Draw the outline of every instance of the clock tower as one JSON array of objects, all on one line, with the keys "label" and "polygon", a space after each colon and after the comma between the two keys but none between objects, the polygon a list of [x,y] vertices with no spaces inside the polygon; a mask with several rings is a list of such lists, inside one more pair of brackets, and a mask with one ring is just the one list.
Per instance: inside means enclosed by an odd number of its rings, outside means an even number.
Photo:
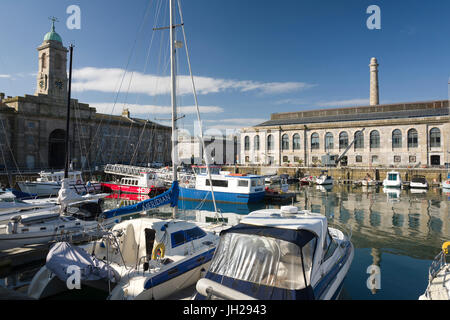
[{"label": "clock tower", "polygon": [[39,60],[39,68],[37,76],[37,84],[36,95],[41,94],[45,94],[57,98],[67,98],[67,72],[66,68],[67,62],[67,54],[68,50],[63,46],[61,37],[55,32],[55,24],[56,18],[52,17],[52,26],[50,31],[45,35],[43,43],[37,48]]}]

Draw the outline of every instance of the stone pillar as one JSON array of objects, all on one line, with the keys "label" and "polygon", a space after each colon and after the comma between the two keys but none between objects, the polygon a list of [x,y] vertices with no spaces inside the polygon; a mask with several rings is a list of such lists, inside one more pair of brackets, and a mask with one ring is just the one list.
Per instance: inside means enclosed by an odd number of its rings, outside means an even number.
[{"label": "stone pillar", "polygon": [[376,58],[372,58],[369,65],[370,69],[370,104],[371,106],[378,105],[379,103],[379,95],[378,74],[378,65],[377,60]]}]

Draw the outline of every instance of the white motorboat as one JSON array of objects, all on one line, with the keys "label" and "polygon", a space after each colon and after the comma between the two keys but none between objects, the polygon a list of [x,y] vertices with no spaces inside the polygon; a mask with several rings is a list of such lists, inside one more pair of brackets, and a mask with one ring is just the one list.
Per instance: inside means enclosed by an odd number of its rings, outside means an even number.
[{"label": "white motorboat", "polygon": [[[64,171],[50,172],[40,171],[40,177],[35,180],[37,181],[21,181],[17,182],[18,185],[21,191],[27,193],[34,194],[40,197],[45,196],[56,196],[61,188],[61,183],[64,178]],[[69,171],[68,174],[68,178],[67,178],[71,188],[80,193],[100,192],[102,186],[98,183],[84,183],[82,176],[81,171]]]},{"label": "white motorboat", "polygon": [[447,178],[447,179],[442,182],[442,188],[448,191],[450,191],[450,177]]},{"label": "white motorboat", "polygon": [[205,277],[199,280],[196,285],[197,293],[194,298],[201,300],[206,298],[221,299],[249,299],[278,300],[321,299],[325,300],[337,298],[353,259],[354,247],[348,238],[339,230],[329,227],[325,216],[307,211],[300,211],[294,206],[284,206],[279,209],[268,209],[255,211],[244,217],[239,224],[221,232],[220,241]]},{"label": "white motorboat", "polygon": [[47,262],[34,277],[29,287],[28,295],[39,300],[68,290],[66,283],[69,274],[67,268],[72,265],[78,266],[83,270],[81,282],[81,288],[90,286],[107,291],[111,288],[108,299],[115,300],[138,300],[163,299],[178,291],[195,284],[202,274],[208,267],[219,239],[217,233],[226,227],[219,225],[213,229],[210,224],[178,220],[164,220],[146,217],[121,222],[113,227],[111,231],[101,239],[79,247],[74,247],[64,242],[57,243],[50,251],[47,257]]},{"label": "white motorboat", "polygon": [[413,176],[410,182],[409,187],[412,188],[424,189],[428,189],[428,183],[425,177],[424,176],[416,175],[414,176]]},{"label": "white motorboat", "polygon": [[319,185],[332,185],[333,183],[333,178],[330,176],[326,174],[323,174],[316,178],[315,183]]},{"label": "white motorboat", "polygon": [[450,263],[446,261],[450,246],[450,242],[445,242],[442,246],[442,251],[436,256],[429,269],[429,275],[428,284],[424,294],[419,297],[419,300],[450,300]]},{"label": "white motorboat", "polygon": [[281,179],[279,175],[269,175],[264,177],[265,183],[266,184],[271,184],[275,183],[280,182]]},{"label": "white motorboat", "polygon": [[402,184],[400,173],[396,171],[392,171],[388,172],[385,180],[383,180],[383,185],[384,187],[401,188]]}]

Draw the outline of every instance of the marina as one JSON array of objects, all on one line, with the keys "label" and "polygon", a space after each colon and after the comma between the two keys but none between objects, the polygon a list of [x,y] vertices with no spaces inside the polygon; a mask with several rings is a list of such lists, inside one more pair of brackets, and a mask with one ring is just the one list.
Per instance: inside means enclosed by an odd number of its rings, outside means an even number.
[{"label": "marina", "polygon": [[[354,187],[342,185],[335,185],[329,191],[318,186],[303,186],[293,183],[288,190],[296,193],[295,205],[301,210],[309,210],[327,217],[330,226],[335,227],[351,235],[351,241],[355,248],[354,258],[343,286],[340,299],[367,300],[377,299],[384,300],[417,300],[425,291],[428,281],[428,270],[443,243],[450,237],[449,208],[450,193],[436,188],[432,188],[424,193],[413,193],[409,190],[385,190],[381,187]],[[42,259],[29,264],[7,268],[3,267],[1,285],[9,289],[25,291],[33,276],[45,262],[45,255],[41,253]],[[179,200],[180,219],[210,221],[214,220],[214,210],[206,203]],[[234,225],[250,212],[266,208],[276,208],[280,206],[261,203],[243,210],[242,206],[235,204],[238,220],[234,219]],[[367,281],[371,274],[366,272],[371,265],[380,267],[380,287],[367,288]],[[160,209],[146,214],[150,216],[170,217],[171,212]],[[103,299],[107,297],[94,290],[88,291],[86,299]],[[74,291],[61,295],[59,299],[70,299],[81,294]],[[216,204],[229,213],[233,208],[233,204]],[[209,212],[210,219],[200,218],[198,210]],[[120,199],[108,199],[111,206],[116,205]],[[403,269],[403,276],[398,278],[397,271]],[[138,215],[132,219],[139,219]],[[26,273],[27,278],[23,278]]]},{"label": "marina", "polygon": [[[37,48],[37,72],[18,73],[0,59],[0,85],[33,75],[35,94],[10,97],[0,91],[0,300],[194,300],[196,305],[204,301],[335,300],[450,300],[450,109],[447,83],[443,83],[442,70],[447,70],[448,58],[431,50],[425,68],[409,68],[422,55],[396,56],[388,36],[380,42],[378,38],[354,31],[350,43],[339,35],[326,35],[326,45],[310,40],[325,38],[319,28],[296,27],[297,23],[313,24],[320,20],[303,1],[291,1],[289,5],[298,9],[298,15],[276,20],[280,4],[258,3],[261,12],[274,14],[275,24],[260,34],[251,28],[255,14],[242,3],[187,2],[182,9],[181,0],[141,0],[129,5],[107,6],[106,11],[115,11],[121,19],[104,29],[104,17],[97,3],[82,4],[100,14],[83,27],[71,24],[81,18],[80,5],[70,5],[65,13],[74,13],[65,23],[50,15],[51,29],[45,33],[41,21],[49,6],[40,9],[29,36],[42,41]],[[379,30],[379,6],[371,5],[365,12],[375,12],[365,27]],[[341,53],[336,49],[335,40],[350,50]],[[214,12],[227,13],[234,18],[224,20]],[[24,63],[9,55],[17,67]],[[442,8],[429,5],[436,12],[447,12]],[[357,19],[350,13],[344,24]],[[289,39],[290,50],[280,50]],[[302,41],[293,41],[293,29]],[[187,311],[196,314],[193,301]],[[293,27],[284,23],[298,19]],[[412,81],[422,81],[419,90]],[[8,16],[5,23],[16,24]],[[284,9],[286,17],[294,13]],[[227,28],[204,28],[223,25]],[[63,39],[76,39],[67,44]]]}]

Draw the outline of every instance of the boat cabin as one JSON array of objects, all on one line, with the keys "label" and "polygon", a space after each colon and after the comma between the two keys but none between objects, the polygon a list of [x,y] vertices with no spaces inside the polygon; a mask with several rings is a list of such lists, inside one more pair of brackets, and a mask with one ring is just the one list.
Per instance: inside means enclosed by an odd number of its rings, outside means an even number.
[{"label": "boat cabin", "polygon": [[[40,171],[40,178],[37,178],[36,182],[61,182],[64,178],[64,171],[58,172],[46,172],[42,171],[41,173]],[[72,172],[68,172],[68,180],[71,182],[78,184],[82,184],[83,182],[82,176],[80,171],[74,171]]]}]

